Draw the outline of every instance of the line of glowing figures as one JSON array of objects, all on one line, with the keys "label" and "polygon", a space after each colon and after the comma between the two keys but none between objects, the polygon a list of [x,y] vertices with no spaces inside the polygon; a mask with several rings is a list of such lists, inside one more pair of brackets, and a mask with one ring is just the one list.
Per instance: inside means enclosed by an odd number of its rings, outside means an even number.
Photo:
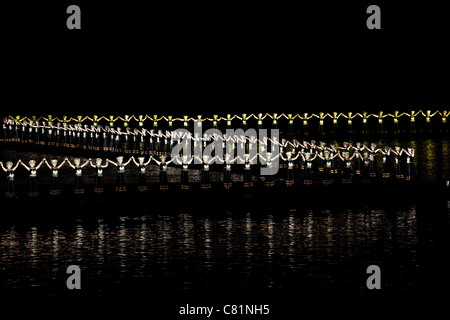
[{"label": "line of glowing figures", "polygon": [[[223,157],[173,155],[169,157],[163,154],[150,156],[147,161],[142,157],[131,156],[126,162],[122,156],[118,156],[115,161],[108,159],[104,160],[100,158],[93,159],[89,158],[83,164],[80,158],[74,158],[72,163],[67,156],[60,164],[55,158],[49,161],[45,158],[38,163],[34,160],[29,160],[27,164],[20,160],[15,163],[9,161],[4,163],[0,160],[0,167],[7,175],[5,197],[15,197],[14,180],[14,173],[20,165],[29,172],[29,185],[28,196],[35,197],[39,195],[37,184],[37,172],[45,164],[51,171],[51,181],[50,195],[57,195],[61,193],[58,171],[66,164],[75,171],[73,193],[82,195],[85,191],[83,180],[83,169],[88,165],[95,169],[94,193],[103,193],[103,171],[110,164],[117,167],[117,173],[116,192],[125,192],[127,188],[125,181],[125,167],[132,163],[138,167],[138,192],[144,192],[148,190],[148,185],[146,181],[146,168],[152,161],[160,167],[159,178],[159,189],[164,192],[170,188],[167,173],[169,164],[181,165],[181,190],[189,190],[189,166],[195,159],[202,165],[201,176],[201,190],[207,190],[212,188],[209,172],[211,164],[223,165],[223,188],[231,189],[233,185],[231,174],[232,164],[244,164],[242,187],[249,189],[253,187],[254,175],[252,168],[262,166],[274,173],[264,176],[264,186],[268,188],[275,186],[275,173],[279,176],[284,177],[284,184],[288,187],[295,186],[295,170],[299,170],[303,178],[303,185],[313,185],[313,173],[319,177],[318,181],[325,185],[330,185],[334,183],[350,184],[354,182],[371,183],[375,181],[379,175],[376,166],[375,156],[380,154],[382,158],[381,178],[385,182],[390,181],[391,175],[390,155],[395,155],[395,179],[401,181],[410,181],[414,171],[413,166],[414,149],[410,148],[404,149],[399,147],[391,148],[387,146],[381,149],[377,149],[375,143],[368,146],[358,143],[354,146],[350,143],[344,142],[343,146],[327,145],[322,141],[318,146],[314,141],[294,144],[300,149],[291,148],[287,152],[288,143],[284,141],[277,156],[269,152],[265,154],[257,154],[252,157],[247,153],[243,157],[237,156],[233,159],[228,153]],[[406,167],[403,166],[403,155],[406,156]],[[279,164],[279,168],[274,167]]]}]

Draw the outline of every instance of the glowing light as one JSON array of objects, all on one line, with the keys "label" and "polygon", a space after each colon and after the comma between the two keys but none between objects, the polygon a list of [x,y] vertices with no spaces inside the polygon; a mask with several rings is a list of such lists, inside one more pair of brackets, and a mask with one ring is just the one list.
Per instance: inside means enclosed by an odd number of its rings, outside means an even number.
[{"label": "glowing light", "polygon": [[[68,123],[75,122],[80,125],[86,121],[90,121],[97,127],[103,119],[108,122],[111,127],[118,120],[123,121],[127,127],[134,120],[138,122],[141,128],[147,118],[154,123],[163,120],[170,122],[182,121],[187,122],[194,120],[217,122],[221,120],[227,120],[228,125],[236,116],[245,123],[250,117],[255,117],[260,125],[265,117],[262,113],[256,114],[242,114],[242,118],[237,115],[228,114],[226,118],[216,115],[211,118],[195,118],[169,118],[165,116],[158,118],[157,115],[151,116],[147,115],[143,115],[136,116],[132,115],[116,116],[83,116],[79,115],[75,117],[66,116],[58,117],[54,117],[50,115],[46,116],[9,116],[9,118],[19,121],[27,121],[35,123],[42,121]],[[387,117],[393,117],[396,124],[402,116],[408,116],[411,122],[415,122],[415,117],[418,115],[424,117],[427,123],[431,123],[431,118],[437,114],[441,115],[441,119],[448,117],[449,111],[444,110],[442,111],[437,110],[433,112],[430,110],[422,111],[424,110],[414,111],[408,112],[403,112],[395,111],[391,113],[378,112],[374,114],[370,114],[366,112],[358,113],[349,112],[345,115],[341,113],[335,112],[325,114],[324,112],[308,114],[304,112],[302,117],[299,113],[295,114],[282,114],[282,117],[285,117],[290,125],[294,124],[296,117],[303,121],[315,117],[324,122],[329,115],[335,125],[340,116],[347,118],[348,122],[357,116],[361,117],[364,124],[368,123],[366,120],[372,117],[378,118],[378,122],[381,123],[380,119]],[[265,114],[276,124],[279,117],[277,113]],[[441,120],[444,122],[447,120]]]}]

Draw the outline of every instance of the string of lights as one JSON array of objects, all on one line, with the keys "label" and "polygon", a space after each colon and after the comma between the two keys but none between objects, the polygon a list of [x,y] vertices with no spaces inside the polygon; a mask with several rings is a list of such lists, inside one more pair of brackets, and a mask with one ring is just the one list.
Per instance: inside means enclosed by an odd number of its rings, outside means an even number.
[{"label": "string of lights", "polygon": [[[396,165],[395,174],[396,179],[403,181],[410,181],[413,174],[413,163],[411,159],[414,155],[414,150],[409,148],[405,150],[398,147],[380,150],[366,148],[371,152],[364,152],[355,149],[351,157],[348,144],[346,150],[338,150],[335,155],[327,150],[319,152],[317,147],[314,153],[301,151],[294,152],[278,153],[275,157],[271,153],[257,154],[252,158],[250,154],[244,154],[243,159],[238,156],[233,159],[216,156],[210,158],[206,157],[173,155],[169,161],[165,155],[151,156],[146,162],[144,157],[137,157],[132,156],[125,162],[123,156],[118,156],[115,161],[106,158],[105,165],[102,158],[90,159],[73,158],[73,163],[67,156],[64,160],[52,159],[48,161],[45,157],[38,162],[34,158],[26,163],[20,159],[15,162],[9,161],[4,164],[1,160],[0,167],[7,175],[7,185],[5,196],[10,198],[15,197],[14,183],[15,179],[15,171],[22,165],[29,173],[29,197],[35,197],[39,195],[37,188],[37,171],[45,165],[51,171],[52,183],[50,190],[50,195],[59,195],[61,191],[59,184],[59,171],[63,166],[67,166],[74,170],[74,194],[81,194],[85,193],[83,181],[83,168],[89,165],[96,170],[94,193],[103,193],[103,182],[104,170],[110,164],[117,168],[117,181],[116,192],[123,192],[127,190],[125,182],[125,167],[133,162],[138,168],[139,175],[138,184],[138,191],[147,191],[147,184],[145,178],[147,165],[153,162],[160,167],[160,190],[164,191],[168,190],[168,183],[167,170],[170,163],[181,165],[181,190],[189,189],[188,166],[196,157],[202,165],[202,174],[201,189],[211,189],[211,181],[209,175],[209,166],[215,163],[224,166],[223,186],[227,189],[231,188],[231,164],[244,164],[243,181],[243,188],[253,188],[251,165],[259,162],[252,162],[259,157],[260,165],[271,172],[265,174],[264,185],[271,188],[275,185],[272,175],[285,176],[284,182],[287,187],[291,187],[295,184],[294,168],[298,168],[303,176],[303,184],[308,185],[312,184],[312,171],[320,175],[319,179],[322,183],[327,185],[339,180],[343,184],[353,183],[353,177],[356,182],[368,182],[372,183],[381,176],[385,181],[390,178],[391,170],[388,159],[391,152],[395,155],[395,161]],[[380,175],[376,167],[375,155],[379,153],[383,154],[383,164]],[[406,155],[406,161],[402,160],[402,155]],[[404,170],[402,164],[406,164]],[[275,164],[277,169],[273,170]]]},{"label": "string of lights", "polygon": [[129,122],[134,121],[138,122],[139,126],[143,126],[145,121],[151,121],[155,124],[163,120],[167,122],[171,125],[175,122],[182,122],[185,124],[191,121],[207,121],[217,123],[221,121],[226,121],[228,125],[235,119],[241,120],[244,123],[251,119],[255,119],[260,123],[267,118],[272,120],[275,124],[279,119],[287,119],[291,125],[297,119],[304,121],[308,121],[312,118],[317,118],[320,122],[330,117],[335,123],[339,118],[344,118],[350,121],[356,118],[361,118],[364,124],[369,118],[377,118],[379,122],[388,117],[393,118],[395,123],[401,118],[408,117],[412,123],[419,116],[424,117],[428,123],[432,118],[438,115],[442,118],[442,122],[446,122],[449,115],[450,111],[446,110],[442,111],[421,110],[415,111],[413,110],[409,112],[402,112],[396,111],[393,113],[381,111],[377,113],[359,112],[346,112],[348,113],[339,112],[325,113],[321,112],[317,113],[287,114],[270,113],[248,114],[244,113],[240,115],[236,114],[228,114],[225,116],[213,115],[213,117],[204,117],[201,115],[194,117],[186,115],[182,117],[152,115],[147,115],[100,116],[96,115],[90,116],[78,116],[74,117],[70,116],[54,117],[52,115],[44,116],[14,116],[10,115],[8,118],[20,121],[25,121],[33,122],[40,121],[66,123],[83,123],[89,121],[95,126],[102,121],[107,121],[112,127],[117,120],[123,122],[126,127]]},{"label": "string of lights", "polygon": [[[224,148],[240,144],[241,147],[247,147],[251,149],[258,145],[267,147],[270,143],[272,147],[291,148],[299,148],[303,149],[317,147],[314,140],[310,142],[305,141],[301,143],[297,140],[290,140],[265,137],[260,139],[255,136],[216,134],[193,135],[188,132],[166,131],[166,132],[142,129],[131,131],[128,127],[127,131],[114,130],[114,128],[104,128],[99,125],[94,128],[70,125],[63,127],[51,125],[33,125],[25,121],[21,122],[8,120],[4,135],[0,137],[0,141],[4,142],[68,147],[95,150],[148,154],[154,152],[164,151],[165,155],[174,146],[181,143],[195,147],[199,145],[205,147],[208,141],[219,141]],[[319,142],[318,149],[326,148],[326,142]],[[343,148],[331,142],[331,148]],[[22,128],[17,127],[11,124],[20,124]],[[355,145],[361,145],[358,141]]]},{"label": "string of lights", "polygon": [[[310,149],[305,151],[304,150],[300,150],[295,153],[291,151],[275,153],[266,153],[271,155],[270,161],[279,158],[288,161],[294,158],[295,155],[304,155],[309,154],[311,155],[318,152],[326,151],[331,152],[331,158],[333,155],[332,151],[336,154],[347,153],[350,155],[350,150],[354,152],[353,154],[361,156],[365,155],[366,156],[375,156],[380,154],[384,156],[389,156],[391,153],[399,157],[414,157],[414,152],[412,148],[406,149],[398,147],[392,148],[388,147],[384,149],[372,149],[367,148],[368,151],[363,151],[365,147],[359,149],[355,147],[349,146],[347,148],[343,147],[339,147],[339,149],[333,148],[322,148],[318,146],[314,146]],[[183,155],[181,154],[164,155],[164,154],[159,155],[151,155],[145,165],[151,164],[153,162],[159,165],[161,159],[167,160],[170,157],[176,161],[172,162],[179,165],[183,164]],[[214,156],[207,160],[209,164],[214,163],[222,164],[225,162],[218,156]],[[230,163],[243,164],[245,159],[238,156],[233,159],[226,160]],[[260,162],[265,164],[268,159],[264,158],[265,154],[256,153],[255,159],[263,159],[265,160]],[[41,163],[45,162],[47,158],[44,158],[39,161],[33,159],[27,162]],[[125,162],[124,166],[128,165],[131,160],[138,159],[132,156]],[[6,171],[7,168],[2,165],[7,162],[0,161],[1,167]],[[205,162],[206,160],[198,157],[199,162]],[[65,161],[58,166],[58,169],[65,164],[67,165]],[[346,161],[344,158],[337,157],[337,160]],[[257,162],[251,159],[250,164],[256,164]],[[245,154],[244,157],[250,157],[250,154]],[[195,158],[198,156],[192,155],[191,158]],[[106,159],[107,163],[112,160]],[[117,157],[123,159],[123,156]],[[285,158],[286,154],[290,155]],[[88,160],[93,161],[90,157]],[[354,158],[351,156],[350,160]],[[21,159],[20,162],[24,163]]]}]

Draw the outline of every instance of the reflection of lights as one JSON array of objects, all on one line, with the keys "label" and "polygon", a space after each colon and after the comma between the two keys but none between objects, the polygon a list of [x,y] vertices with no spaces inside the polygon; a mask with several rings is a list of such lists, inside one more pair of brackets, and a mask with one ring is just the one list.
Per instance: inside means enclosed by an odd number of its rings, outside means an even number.
[{"label": "reflection of lights", "polygon": [[273,225],[274,227],[273,216],[271,215],[269,215],[267,223],[267,230],[268,246],[269,248],[267,253],[268,255],[268,259],[270,260],[273,254],[274,242],[274,235],[273,237],[274,232]]},{"label": "reflection of lights", "polygon": [[53,231],[53,242],[52,240],[53,246],[53,254],[54,258],[57,258],[59,254],[59,230],[55,228]]},{"label": "reflection of lights", "polygon": [[83,225],[77,225],[76,228],[76,242],[77,248],[81,248],[83,245],[84,230],[82,226]]},{"label": "reflection of lights", "polygon": [[204,222],[205,237],[204,242],[205,246],[205,250],[204,250],[206,258],[209,261],[211,259],[212,245],[211,246],[212,241],[211,236],[211,225],[209,219],[205,219]]},{"label": "reflection of lights", "polygon": [[233,248],[232,244],[232,240],[233,222],[231,216],[227,218],[226,226],[227,244],[227,249],[226,249],[228,257],[230,254],[231,256],[232,248]]},{"label": "reflection of lights", "polygon": [[98,241],[98,254],[100,258],[101,261],[103,261],[103,257],[105,245],[105,236],[103,220],[99,219],[98,222],[99,223],[97,231]]}]

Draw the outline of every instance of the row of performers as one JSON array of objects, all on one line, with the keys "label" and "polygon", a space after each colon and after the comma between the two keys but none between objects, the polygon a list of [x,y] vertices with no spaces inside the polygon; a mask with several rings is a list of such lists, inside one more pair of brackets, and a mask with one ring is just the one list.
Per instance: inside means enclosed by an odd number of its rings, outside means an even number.
[{"label": "row of performers", "polygon": [[[51,171],[51,182],[50,195],[59,195],[61,191],[59,184],[59,169],[66,164],[75,170],[75,175],[73,192],[78,195],[85,192],[83,180],[83,169],[88,165],[96,169],[94,188],[94,193],[103,193],[103,170],[111,164],[117,167],[117,182],[115,190],[120,193],[127,190],[125,182],[125,167],[132,162],[138,167],[138,191],[143,192],[148,190],[146,179],[146,168],[153,160],[160,168],[159,179],[161,191],[168,190],[168,165],[173,162],[181,166],[181,190],[189,190],[189,166],[195,158],[202,164],[201,189],[206,190],[211,189],[211,182],[209,173],[210,165],[218,162],[224,164],[223,177],[223,188],[232,189],[231,169],[233,164],[239,161],[244,164],[243,181],[243,188],[253,188],[253,181],[252,164],[258,155],[251,158],[247,153],[242,159],[239,155],[233,159],[227,154],[223,160],[218,157],[176,156],[169,160],[164,156],[160,156],[159,160],[152,156],[146,162],[144,157],[131,157],[125,163],[122,156],[117,157],[115,162],[107,158],[105,164],[101,158],[89,159],[82,164],[80,158],[75,158],[72,163],[67,157],[60,163],[55,159],[48,161],[44,158],[39,164],[34,160],[29,160],[28,165],[20,160],[15,164],[9,160],[5,165],[0,161],[0,166],[7,175],[7,186],[5,196],[10,197],[15,197],[14,180],[14,173],[21,164],[29,173],[29,187],[28,196],[33,197],[38,196],[37,183],[37,171],[45,164]],[[273,157],[271,153],[267,153],[265,157],[259,156],[264,162],[264,166],[268,173],[278,171],[285,177],[284,182],[287,187],[292,187],[295,182],[295,168],[299,168],[303,176],[303,182],[306,186],[312,184],[313,167],[320,173],[322,184],[329,185],[339,180],[344,184],[352,183],[357,177],[361,177],[362,181],[372,182],[377,176],[374,158],[367,154],[361,155],[357,151],[350,156],[348,151],[340,151],[334,156],[329,151],[325,151],[322,156],[318,151],[314,153],[307,152],[305,153],[299,152],[295,155],[287,151],[285,155],[280,153]],[[413,171],[411,157],[414,150],[392,150],[396,155],[396,179],[410,181]],[[382,178],[389,181],[391,172],[386,160],[387,153],[383,157]],[[269,188],[275,186],[275,176],[267,173],[264,177],[264,185]],[[352,161],[357,153],[362,160],[362,165],[361,169],[354,170]],[[406,170],[402,169],[400,158],[403,152],[407,154]],[[282,159],[279,170],[273,170],[279,159]],[[342,165],[338,166],[335,158],[341,159]],[[314,167],[315,159],[319,160]]]},{"label": "row of performers", "polygon": [[303,146],[294,140],[294,143],[285,140],[279,141],[275,138],[262,141],[254,137],[218,135],[219,134],[201,136],[196,133],[193,137],[190,133],[183,133],[175,131],[168,131],[164,133],[160,130],[156,131],[143,128],[131,130],[128,126],[125,131],[119,128],[97,126],[62,124],[52,125],[40,124],[36,121],[33,125],[25,121],[19,121],[8,119],[4,121],[0,142],[13,142],[29,144],[73,148],[80,148],[85,150],[104,151],[130,154],[151,155],[162,155],[170,156],[170,152],[175,145],[188,138],[192,149],[205,148],[208,141],[221,139],[223,150],[229,141],[247,150],[255,148],[258,143],[267,147],[267,142],[271,141],[274,149],[274,145],[297,147]]},{"label": "row of performers", "polygon": [[71,148],[80,148],[86,150],[120,152],[146,155],[155,153],[160,154],[168,154],[174,144],[170,134],[171,133],[163,134],[161,130],[156,133],[143,129],[141,132],[136,129],[132,132],[128,127],[125,132],[118,128],[104,128],[100,126],[94,127],[75,125],[75,126],[57,123],[57,126],[42,124],[41,126],[38,121],[31,125],[25,121],[18,121],[9,119],[3,123],[2,133],[0,137],[0,142],[14,142],[26,144],[42,145]]},{"label": "row of performers", "polygon": [[[46,125],[44,121],[41,126],[37,121],[31,124],[25,121],[19,121],[12,119],[6,119],[3,123],[3,132],[0,138],[0,142],[16,142],[28,144],[81,148],[86,150],[107,151],[130,154],[151,155],[164,155],[169,156],[174,145],[178,144],[186,137],[181,133],[166,131],[165,135],[161,130],[157,132],[144,130],[126,128],[123,132],[120,127],[115,129],[108,127],[104,128],[100,126],[77,125],[73,126],[69,124]],[[301,143],[295,139],[291,142],[284,139],[280,140],[268,138],[262,141],[255,137],[216,135],[193,136],[188,134],[191,141],[191,147],[194,151],[198,145],[202,149],[206,147],[207,141],[216,140],[222,140],[222,148],[230,153],[238,144],[249,153],[251,149],[257,149],[258,144],[261,151],[268,148],[268,141],[272,143],[271,153],[277,152],[275,146],[279,146],[279,152],[284,153],[289,149],[293,154],[297,150],[304,152],[308,151],[314,153],[316,149],[323,155],[327,149],[332,155],[336,155],[339,150],[350,151],[357,151],[361,154],[366,150],[370,157],[381,152],[388,153],[391,148],[378,149],[374,143],[368,147],[359,143],[354,144],[345,142],[340,146],[331,144],[327,146],[325,142],[316,143],[315,141]],[[231,139],[232,145],[227,144]],[[407,151],[412,154],[411,149]]]}]

